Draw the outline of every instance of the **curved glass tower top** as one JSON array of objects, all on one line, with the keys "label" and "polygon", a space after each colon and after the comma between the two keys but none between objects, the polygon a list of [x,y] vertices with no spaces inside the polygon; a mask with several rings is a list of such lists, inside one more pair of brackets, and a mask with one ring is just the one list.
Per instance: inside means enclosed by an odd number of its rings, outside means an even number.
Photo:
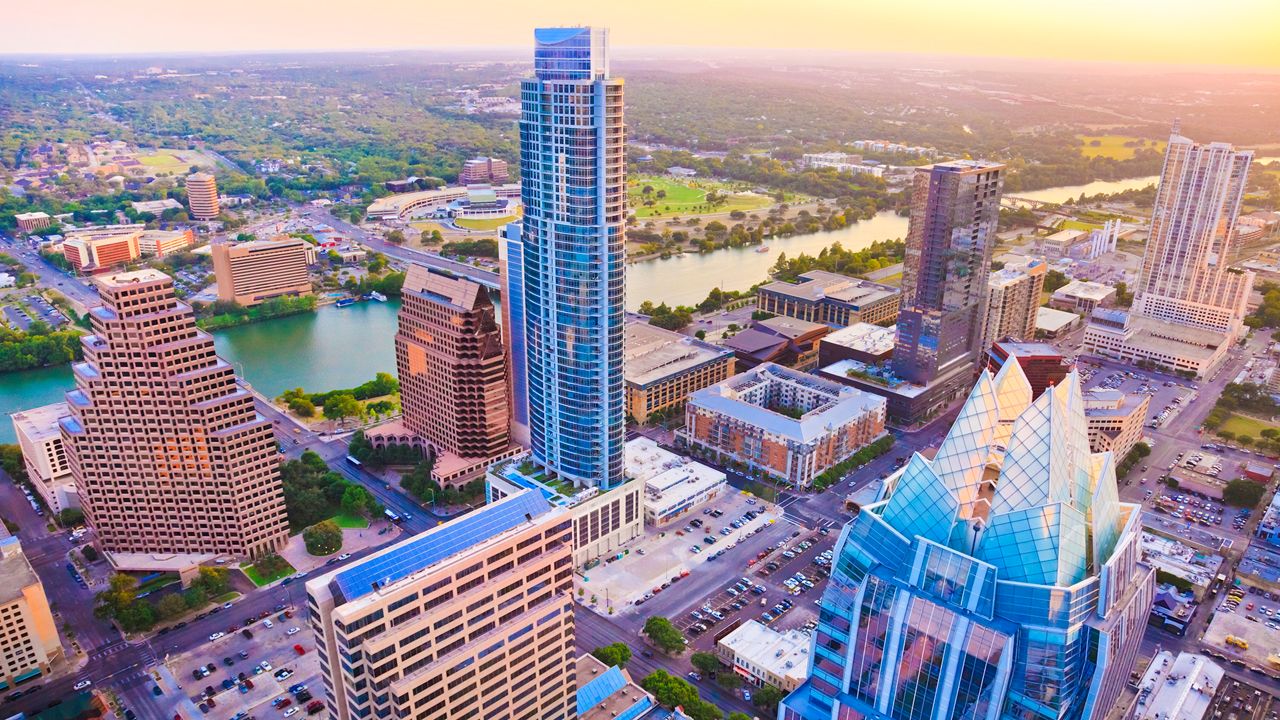
[{"label": "curved glass tower top", "polygon": [[549,28],[535,31],[535,77],[522,83],[521,151],[523,275],[529,434],[533,457],[549,470],[579,486],[609,488],[623,480],[624,400],[622,361],[624,309],[625,138],[622,80],[609,75],[607,31],[601,28]]}]

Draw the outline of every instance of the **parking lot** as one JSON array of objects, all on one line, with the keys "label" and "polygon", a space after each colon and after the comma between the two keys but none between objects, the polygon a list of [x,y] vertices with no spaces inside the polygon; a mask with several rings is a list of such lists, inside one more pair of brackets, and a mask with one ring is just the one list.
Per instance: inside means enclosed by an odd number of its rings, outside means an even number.
[{"label": "parking lot", "polygon": [[1179,414],[1195,397],[1195,390],[1177,382],[1157,379],[1138,370],[1126,371],[1099,366],[1081,359],[1079,367],[1084,390],[1103,389],[1118,390],[1127,394],[1144,394],[1150,396],[1149,414],[1144,420],[1144,426],[1150,428],[1162,427]]},{"label": "parking lot", "polygon": [[308,707],[323,709],[313,704],[322,698],[319,679],[319,665],[312,638],[304,617],[285,606],[262,617],[240,617],[233,606],[221,613],[231,624],[226,631],[216,631],[205,645],[189,652],[164,658],[164,673],[155,668],[152,676],[160,678],[152,691],[167,714],[191,719],[242,720],[252,715],[259,720],[308,714]]},{"label": "parking lot", "polygon": [[601,612],[619,614],[636,612],[640,606],[674,584],[700,573],[722,571],[722,565],[748,562],[747,550],[737,546],[778,522],[782,514],[776,506],[744,494],[727,494],[715,499],[686,518],[684,524],[676,522],[661,530],[647,527],[644,536],[631,544],[623,558],[602,564],[586,572],[579,582],[585,603]]},{"label": "parking lot", "polygon": [[1219,648],[1227,658],[1239,658],[1249,664],[1266,668],[1270,666],[1267,657],[1280,654],[1280,596],[1259,591],[1255,588],[1241,588],[1228,598],[1216,610],[1212,621],[1206,629],[1202,640],[1207,644]]},{"label": "parking lot", "polygon": [[29,293],[24,296],[10,295],[2,310],[4,321],[12,327],[24,331],[28,330],[33,322],[39,320],[54,328],[67,324],[68,320],[64,314],[41,296],[35,293]]}]

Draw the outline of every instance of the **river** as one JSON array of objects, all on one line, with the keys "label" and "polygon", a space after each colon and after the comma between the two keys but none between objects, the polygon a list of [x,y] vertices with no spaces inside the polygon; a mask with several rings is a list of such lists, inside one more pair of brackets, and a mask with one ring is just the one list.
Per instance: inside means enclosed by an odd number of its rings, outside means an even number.
[{"label": "river", "polygon": [[[398,303],[367,302],[344,308],[328,306],[318,311],[214,332],[216,348],[255,389],[271,397],[297,385],[315,391],[353,386],[372,378],[377,371],[395,372],[393,340]],[[767,240],[768,252],[758,253],[756,246],[633,263],[627,266],[627,308],[634,311],[644,300],[691,305],[701,301],[711,289],[744,290],[764,279],[779,255],[815,254],[838,240],[846,249],[859,250],[878,240],[905,238],[908,219],[883,211],[872,218],[836,231]],[[13,428],[7,417],[8,413],[60,401],[64,391],[74,387],[69,368],[61,367],[0,375],[0,443],[14,442]],[[1017,194],[1054,203],[1079,196],[1081,192],[1093,194],[1143,187],[1156,181],[1154,177],[1117,181],[1102,181]]]}]

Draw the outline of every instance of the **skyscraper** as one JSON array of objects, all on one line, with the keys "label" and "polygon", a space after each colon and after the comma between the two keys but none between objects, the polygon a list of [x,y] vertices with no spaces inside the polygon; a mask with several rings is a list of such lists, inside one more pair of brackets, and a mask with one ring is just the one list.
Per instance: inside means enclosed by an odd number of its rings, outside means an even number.
[{"label": "skyscraper", "polygon": [[473,718],[489,720],[565,720],[576,716],[572,547],[570,512],[552,507],[536,492],[527,490],[478,509],[307,583],[308,604],[331,718]]},{"label": "skyscraper", "polygon": [[209,173],[199,172],[187,176],[186,186],[190,216],[197,220],[214,220],[220,215],[220,209],[219,198],[215,176]]},{"label": "skyscraper", "polygon": [[972,370],[983,352],[991,254],[994,244],[1005,166],[993,162],[962,160],[937,164],[918,169],[914,179],[909,231],[906,246],[902,286],[902,305],[898,319],[898,338],[893,357],[893,369],[900,378],[921,385],[964,376],[963,371]]},{"label": "skyscraper", "polygon": [[212,336],[196,327],[193,309],[176,297],[171,277],[151,269],[100,276],[95,281],[104,304],[89,311],[93,333],[82,338],[84,361],[71,366],[77,387],[65,395],[71,415],[59,421],[81,504],[103,550],[114,553],[260,555],[279,549],[289,537],[272,423],[256,412],[252,394],[238,383],[233,367],[216,355]]},{"label": "skyscraper", "polygon": [[985,350],[994,342],[1006,338],[1029,341],[1035,338],[1036,323],[1047,267],[1043,260],[1035,259],[1020,267],[1007,267],[991,272],[988,283],[988,299],[986,325],[983,345]]},{"label": "skyscraper", "polygon": [[995,377],[984,369],[933,461],[916,453],[899,473],[887,480],[879,501],[863,507],[841,533],[829,585],[823,594],[808,680],[784,700],[779,716],[782,720],[997,718],[1097,720],[1111,711],[1132,670],[1154,595],[1154,570],[1140,564],[1141,508],[1119,500],[1112,454],[1090,452],[1079,376],[1074,372],[1033,400],[1031,386],[1017,362],[1006,362]]},{"label": "skyscraper", "polygon": [[1170,137],[1154,204],[1145,254],[1131,311],[1096,309],[1084,335],[1083,351],[1131,362],[1142,362],[1204,378],[1225,361],[1229,349],[1242,331],[1247,302],[1254,280],[1253,272],[1227,266],[1253,151],[1238,150],[1226,143],[1199,144],[1177,133]]},{"label": "skyscraper", "polygon": [[506,225],[499,240],[499,260],[501,268],[502,288],[503,338],[507,356],[508,392],[510,411],[510,435],[513,442],[526,449],[530,446],[528,392],[526,327],[524,314],[523,245],[521,238],[522,223],[518,221]]},{"label": "skyscraper", "polygon": [[1170,138],[1151,219],[1150,230],[1133,307],[1134,313],[1178,323],[1234,333],[1240,330],[1253,275],[1227,267],[1253,152],[1222,143],[1200,144],[1174,133]]},{"label": "skyscraper", "polygon": [[[437,455],[433,474],[443,481],[470,479],[483,472],[489,461],[509,448],[506,362],[496,311],[486,289],[478,283],[411,263],[405,279],[395,341],[398,374],[401,388],[402,426]],[[376,438],[378,428],[369,433]]]},{"label": "skyscraper", "polygon": [[534,78],[522,81],[520,135],[523,215],[522,244],[528,411],[532,457],[554,474],[579,486],[609,488],[622,481],[624,429],[623,339],[624,320],[625,128],[623,122],[623,80],[610,76],[606,29],[600,28],[543,28],[535,31]]}]

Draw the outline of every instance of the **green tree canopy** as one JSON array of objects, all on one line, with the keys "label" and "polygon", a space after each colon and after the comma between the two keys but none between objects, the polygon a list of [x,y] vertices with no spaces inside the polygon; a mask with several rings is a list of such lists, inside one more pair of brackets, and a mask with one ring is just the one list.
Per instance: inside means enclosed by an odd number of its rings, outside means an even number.
[{"label": "green tree canopy", "polygon": [[325,520],[304,530],[303,535],[304,542],[308,552],[313,555],[319,556],[328,555],[338,552],[342,546],[342,530],[332,520]]},{"label": "green tree canopy", "polygon": [[592,652],[593,655],[607,665],[612,666],[624,667],[632,655],[630,648],[624,643],[620,642],[616,642],[601,647],[595,648]]},{"label": "green tree canopy", "polygon": [[681,632],[667,618],[659,616],[651,616],[646,621],[642,631],[663,651],[669,653],[679,653],[685,649],[687,641]]},{"label": "green tree canopy", "polygon": [[1266,491],[1266,487],[1262,484],[1251,480],[1243,479],[1236,479],[1227,483],[1223,491],[1223,498],[1225,503],[1236,507],[1247,508],[1254,508],[1258,505]]}]

